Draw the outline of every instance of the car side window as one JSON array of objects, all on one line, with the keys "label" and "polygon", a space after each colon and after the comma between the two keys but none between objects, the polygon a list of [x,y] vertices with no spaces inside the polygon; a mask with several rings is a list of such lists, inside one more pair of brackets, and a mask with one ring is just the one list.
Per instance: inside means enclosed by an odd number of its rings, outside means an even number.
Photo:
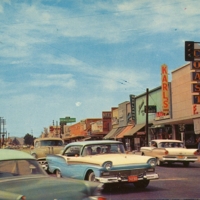
[{"label": "car side window", "polygon": [[151,147],[157,147],[157,143],[153,141],[152,140]]},{"label": "car side window", "polygon": [[79,156],[80,155],[80,151],[81,147],[79,146],[71,146],[67,148],[64,154],[65,156],[76,157],[74,156]]}]

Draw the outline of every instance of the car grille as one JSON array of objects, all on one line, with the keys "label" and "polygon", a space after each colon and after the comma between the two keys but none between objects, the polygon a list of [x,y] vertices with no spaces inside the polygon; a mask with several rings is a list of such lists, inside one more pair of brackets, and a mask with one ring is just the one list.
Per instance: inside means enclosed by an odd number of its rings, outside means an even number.
[{"label": "car grille", "polygon": [[133,170],[129,170],[119,171],[121,170],[117,171],[110,171],[102,172],[101,177],[114,177],[112,176],[116,177],[119,176],[123,177],[127,177],[131,175],[137,175],[138,177],[142,176],[146,173],[146,169],[137,169]]}]

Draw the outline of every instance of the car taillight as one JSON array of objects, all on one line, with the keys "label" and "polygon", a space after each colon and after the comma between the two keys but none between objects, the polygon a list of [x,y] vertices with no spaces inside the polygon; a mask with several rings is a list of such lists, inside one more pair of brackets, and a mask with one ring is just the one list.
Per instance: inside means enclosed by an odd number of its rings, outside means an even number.
[{"label": "car taillight", "polygon": [[196,151],[195,150],[194,155],[198,155],[198,151]]},{"label": "car taillight", "polygon": [[20,200],[26,200],[26,196],[21,196]]},{"label": "car taillight", "polygon": [[104,197],[97,197],[97,200],[106,200],[106,198]]},{"label": "car taillight", "polygon": [[107,198],[102,196],[90,196],[89,198],[85,198],[82,200],[87,200],[85,199],[90,200],[107,200]]},{"label": "car taillight", "polygon": [[168,155],[169,152],[166,150],[165,151],[165,155]]}]

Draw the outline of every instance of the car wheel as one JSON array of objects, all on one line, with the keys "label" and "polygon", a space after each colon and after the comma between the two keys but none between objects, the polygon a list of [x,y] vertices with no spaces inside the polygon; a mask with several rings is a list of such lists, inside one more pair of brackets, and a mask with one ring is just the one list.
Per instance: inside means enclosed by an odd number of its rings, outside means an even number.
[{"label": "car wheel", "polygon": [[183,162],[184,167],[189,167],[189,164],[191,163],[187,162]]},{"label": "car wheel", "polygon": [[142,189],[146,188],[149,184],[150,181],[148,180],[141,180],[133,183],[136,188],[141,188]]},{"label": "car wheel", "polygon": [[90,172],[88,175],[88,179],[86,180],[94,182],[96,181],[94,172]]},{"label": "car wheel", "polygon": [[60,170],[57,169],[56,172],[56,176],[57,178],[61,178],[62,176],[62,175],[60,171]]}]

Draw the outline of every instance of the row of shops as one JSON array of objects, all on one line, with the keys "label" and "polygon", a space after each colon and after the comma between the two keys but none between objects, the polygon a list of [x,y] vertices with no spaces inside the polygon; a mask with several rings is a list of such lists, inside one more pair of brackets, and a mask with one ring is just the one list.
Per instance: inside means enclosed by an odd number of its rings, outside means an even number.
[{"label": "row of shops", "polygon": [[[92,119],[86,119],[70,126],[71,127],[66,126],[67,129],[62,136],[66,143],[75,141],[86,140],[100,140],[104,139],[113,140],[118,140],[123,142],[127,150],[139,150],[141,146],[146,146],[153,139],[175,139],[182,140],[187,148],[197,148],[196,138],[200,135],[200,94],[200,72],[198,72],[198,67],[200,70],[200,63],[192,62],[178,68],[171,72],[171,81],[168,81],[168,68],[165,64],[161,66],[161,85],[158,87],[150,90],[147,88],[146,92],[140,95],[131,94],[129,100],[119,104],[118,107],[112,107],[110,111],[102,111],[102,118]],[[53,133],[58,132],[56,128]]]},{"label": "row of shops", "polygon": [[200,85],[192,85],[197,83],[197,78],[200,76],[190,75],[196,72],[195,66],[200,66],[200,65],[194,62],[191,62],[171,72],[172,78],[171,82],[168,82],[168,70],[166,65],[161,65],[161,86],[151,90],[148,90],[144,93],[138,96],[130,95],[130,101],[119,104],[118,108],[112,111],[112,129],[103,139],[119,140],[124,142],[127,149],[132,150],[139,150],[141,146],[149,145],[147,143],[153,139],[175,139],[182,140],[187,148],[197,148],[196,140],[200,133],[200,98],[199,91],[194,91],[193,87],[200,88]]}]

